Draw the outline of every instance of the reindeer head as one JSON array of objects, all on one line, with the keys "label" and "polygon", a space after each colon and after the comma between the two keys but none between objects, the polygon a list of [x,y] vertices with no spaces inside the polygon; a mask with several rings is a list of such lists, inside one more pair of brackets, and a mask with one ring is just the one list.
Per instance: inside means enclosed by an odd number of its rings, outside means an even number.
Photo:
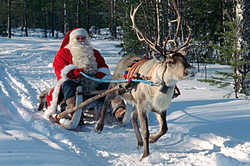
[{"label": "reindeer head", "polygon": [[166,58],[164,62],[162,62],[163,67],[165,71],[163,72],[165,73],[164,76],[164,82],[168,82],[167,81],[166,79],[171,80],[182,80],[188,76],[188,69],[190,69],[191,65],[187,62],[186,58],[180,53],[176,53],[171,55],[171,58]]},{"label": "reindeer head", "polygon": [[151,49],[153,53],[152,56],[158,60],[165,66],[165,70],[167,70],[169,75],[175,75],[176,79],[176,80],[180,80],[186,77],[188,73],[187,69],[191,67],[190,65],[185,58],[186,54],[185,48],[188,46],[191,40],[191,29],[187,24],[188,32],[188,36],[186,41],[181,45],[177,42],[177,40],[181,23],[181,16],[179,11],[178,10],[175,0],[172,0],[172,7],[170,7],[174,12],[177,17],[173,20],[169,21],[170,25],[172,23],[176,23],[176,31],[173,39],[169,39],[171,38],[171,34],[170,29],[166,38],[163,43],[163,44],[160,43],[159,38],[159,33],[160,31],[159,26],[160,22],[159,17],[159,10],[158,5],[159,7],[159,1],[156,1],[156,21],[156,28],[158,33],[157,33],[156,37],[155,42],[152,41],[142,33],[136,25],[135,22],[135,15],[142,3],[139,4],[135,9],[131,7],[130,16],[131,20],[133,29],[134,29],[139,40],[145,42]]}]

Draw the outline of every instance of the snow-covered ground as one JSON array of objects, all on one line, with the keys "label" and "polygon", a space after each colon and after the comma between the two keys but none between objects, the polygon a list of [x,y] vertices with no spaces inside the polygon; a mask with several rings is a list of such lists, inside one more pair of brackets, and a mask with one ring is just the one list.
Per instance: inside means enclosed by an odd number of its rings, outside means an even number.
[{"label": "snow-covered ground", "polygon": [[[85,126],[81,127],[78,131],[72,131],[66,130],[58,125],[52,124],[43,117],[41,112],[36,111],[38,99],[37,98],[41,91],[48,87],[55,85],[56,78],[53,71],[52,64],[55,55],[62,41],[58,39],[25,38],[17,37],[10,39],[0,37],[0,166],[46,166],[107,166],[111,165],[122,166],[224,166],[250,166],[250,133],[248,129],[250,125],[250,101],[244,99],[224,98],[233,88],[220,89],[195,80],[185,80],[178,83],[182,95],[175,99],[169,108],[167,117],[169,130],[158,142],[150,145],[151,156],[139,162],[143,149],[136,149],[137,142],[132,128],[129,124],[123,127],[117,126],[105,126],[104,131],[100,134],[96,133],[93,125]],[[91,42],[102,54],[113,71],[120,57],[117,53],[121,50],[115,46],[119,41],[95,40]],[[158,129],[158,124],[153,114],[150,114],[150,132],[156,132]],[[217,70],[228,70],[228,66],[208,65],[208,73]],[[195,76],[198,78],[204,77],[204,72],[202,71]]]}]

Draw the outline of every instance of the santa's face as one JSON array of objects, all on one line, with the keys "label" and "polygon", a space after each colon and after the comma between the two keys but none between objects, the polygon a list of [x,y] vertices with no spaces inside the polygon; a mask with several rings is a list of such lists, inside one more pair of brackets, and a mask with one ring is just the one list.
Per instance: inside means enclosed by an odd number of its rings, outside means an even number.
[{"label": "santa's face", "polygon": [[76,38],[77,42],[81,44],[81,45],[85,45],[88,44],[86,36],[78,35],[80,36],[76,36]]},{"label": "santa's face", "polygon": [[69,42],[69,45],[79,47],[83,46],[87,46],[90,47],[90,43],[87,37],[85,36],[80,36],[82,35],[78,36],[73,36]]}]

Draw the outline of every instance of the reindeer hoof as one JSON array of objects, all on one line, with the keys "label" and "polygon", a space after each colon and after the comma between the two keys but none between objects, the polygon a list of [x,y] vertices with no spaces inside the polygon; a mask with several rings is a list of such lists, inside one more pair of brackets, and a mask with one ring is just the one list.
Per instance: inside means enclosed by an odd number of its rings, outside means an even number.
[{"label": "reindeer hoof", "polygon": [[149,139],[149,143],[154,143],[158,140],[154,137],[150,138]]},{"label": "reindeer hoof", "polygon": [[143,143],[142,142],[138,142],[137,149],[141,148],[143,145]]},{"label": "reindeer hoof", "polygon": [[101,133],[103,129],[104,125],[104,123],[99,122],[97,123],[95,128],[97,133]]},{"label": "reindeer hoof", "polygon": [[145,158],[149,156],[149,153],[144,153],[140,160],[141,161]]},{"label": "reindeer hoof", "polygon": [[150,139],[149,141],[150,145],[151,143],[155,143],[157,141],[153,140]]}]

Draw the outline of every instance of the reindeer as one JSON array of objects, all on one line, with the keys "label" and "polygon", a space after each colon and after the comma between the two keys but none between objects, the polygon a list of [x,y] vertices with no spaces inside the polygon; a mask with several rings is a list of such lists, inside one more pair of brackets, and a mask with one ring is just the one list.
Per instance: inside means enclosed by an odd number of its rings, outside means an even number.
[{"label": "reindeer", "polygon": [[[136,84],[123,94],[119,94],[115,93],[111,95],[106,96],[105,103],[102,110],[100,118],[96,126],[97,131],[103,131],[105,112],[108,106],[115,99],[122,99],[128,102],[134,103],[136,109],[131,114],[131,119],[132,123],[138,143],[138,146],[144,146],[144,150],[141,160],[149,155],[149,143],[153,143],[155,142],[168,131],[166,116],[166,112],[170,105],[177,81],[182,80],[188,75],[188,70],[191,66],[187,61],[183,49],[187,47],[191,39],[191,30],[188,26],[189,33],[186,41],[179,47],[176,41],[180,25],[181,18],[175,2],[173,2],[173,5],[177,18],[171,21],[177,23],[176,37],[172,40],[169,39],[170,35],[169,34],[164,43],[162,48],[155,42],[150,41],[138,28],[135,23],[135,15],[141,5],[140,3],[135,9],[132,8],[130,12],[130,16],[133,28],[135,31],[139,40],[147,43],[149,47],[153,50],[154,54],[161,55],[144,61],[139,64],[131,75],[139,75],[143,78],[148,79],[154,83],[151,85],[140,83]],[[121,59],[117,66],[112,79],[117,80],[122,79],[124,72],[136,57],[137,56],[128,56]],[[149,129],[149,121],[147,111],[151,111],[155,113],[159,122],[160,128],[159,133],[150,136]],[[174,47],[167,50],[167,43],[173,43]],[[122,83],[123,84],[113,84],[109,87],[116,86],[123,86],[126,84]],[[140,123],[142,133],[142,137],[138,125],[138,118]]]}]

